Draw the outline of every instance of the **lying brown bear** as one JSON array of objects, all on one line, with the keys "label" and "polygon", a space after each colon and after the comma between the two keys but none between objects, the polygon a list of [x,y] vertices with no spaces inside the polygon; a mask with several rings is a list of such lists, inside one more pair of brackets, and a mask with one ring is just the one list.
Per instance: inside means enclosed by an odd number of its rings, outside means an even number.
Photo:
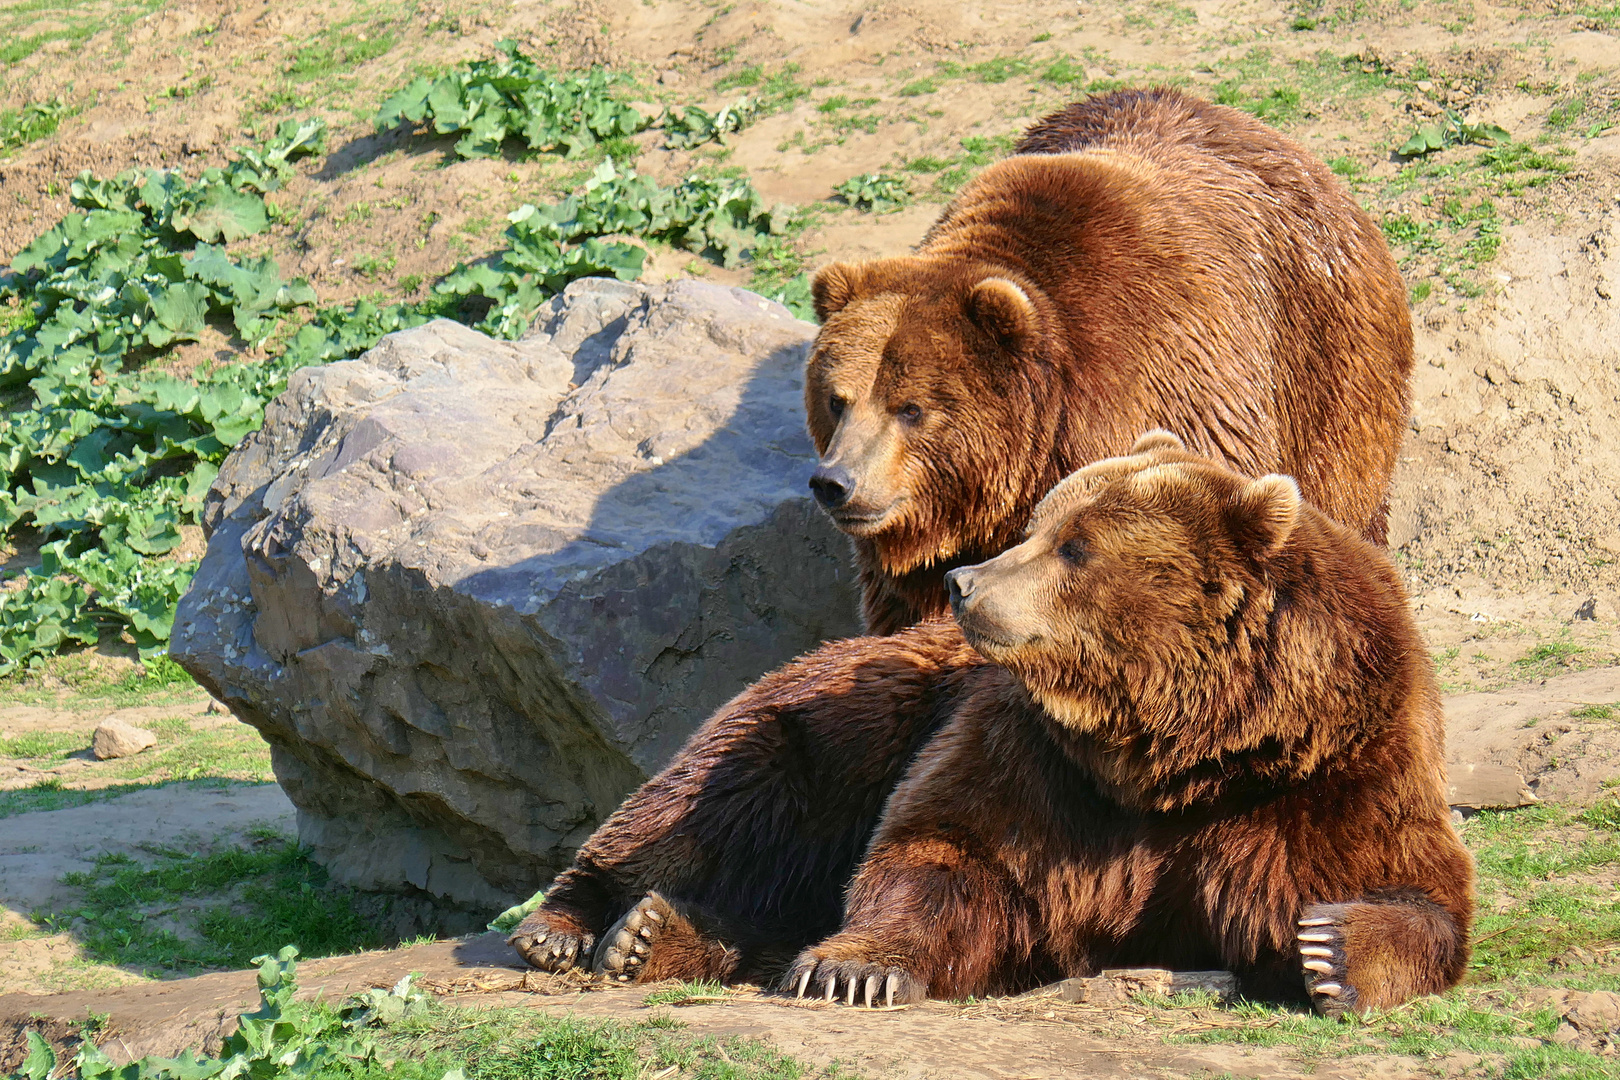
[{"label": "lying brown bear", "polygon": [[[595,952],[597,968],[617,977],[767,977],[828,919],[827,883],[858,858],[840,929],[790,964],[785,986],[852,1002],[1007,992],[1109,966],[1224,967],[1238,972],[1249,995],[1310,998],[1324,1013],[1381,1007],[1455,984],[1467,964],[1473,865],[1452,830],[1443,794],[1441,712],[1435,681],[1396,574],[1381,551],[1304,503],[1289,477],[1248,479],[1182,449],[1175,437],[1155,432],[1124,458],[1099,462],[1067,478],[1037,507],[1025,541],[987,563],[951,574],[954,610],[974,653],[942,624],[829,646],[771,675],[721,711],[589,841],[519,934],[533,959],[554,939],[574,958],[617,917]],[[863,858],[860,847],[895,773],[902,773]]]},{"label": "lying brown bear", "polygon": [[808,425],[822,460],[810,484],[837,524],[854,539],[868,633],[885,634],[947,609],[944,572],[995,555],[1016,542],[1035,504],[1058,480],[1090,462],[1126,451],[1140,431],[1157,426],[1176,432],[1195,449],[1250,475],[1290,473],[1309,502],[1378,543],[1384,540],[1387,490],[1408,415],[1412,338],[1405,288],[1381,233],[1332,173],[1297,144],[1244,113],[1163,88],[1114,92],[1068,106],[1029,129],[1014,155],[985,169],[949,206],[912,256],[826,266],[813,281],[816,310],[823,323],[807,368]]}]

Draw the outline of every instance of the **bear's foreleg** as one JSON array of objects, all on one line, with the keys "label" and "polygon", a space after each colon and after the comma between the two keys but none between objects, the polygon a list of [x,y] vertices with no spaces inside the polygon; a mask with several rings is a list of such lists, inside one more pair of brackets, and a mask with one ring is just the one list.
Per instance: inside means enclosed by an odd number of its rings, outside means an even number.
[{"label": "bear's foreleg", "polygon": [[[697,930],[716,925],[728,928],[702,945],[655,950],[671,965],[663,977],[774,979],[797,950],[839,926],[844,887],[855,870],[890,793],[942,717],[938,702],[949,700],[963,674],[981,662],[963,642],[953,623],[936,623],[891,638],[838,641],[769,675],[729,703],[696,732],[665,769],[634,793],[582,846],[573,865],[548,887],[545,901],[509,939],[528,962],[550,972],[588,966],[605,931],[652,892],[710,915],[691,921]],[[732,976],[717,974],[710,946],[741,951]],[[682,967],[677,957],[702,958]]]},{"label": "bear's foreleg", "polygon": [[1309,905],[1298,920],[1298,949],[1307,991],[1316,1010],[1328,1016],[1392,1007],[1415,996],[1441,992],[1458,982],[1464,973],[1469,953],[1465,930],[1452,914],[1418,890],[1391,891],[1353,902]]},{"label": "bear's foreleg", "polygon": [[843,930],[798,955],[781,986],[788,993],[873,1006],[914,1002],[930,997],[957,998],[999,990],[1014,970],[1025,965],[1031,952],[1033,920],[1029,904],[1004,871],[943,838],[923,838],[874,848],[851,885]]}]

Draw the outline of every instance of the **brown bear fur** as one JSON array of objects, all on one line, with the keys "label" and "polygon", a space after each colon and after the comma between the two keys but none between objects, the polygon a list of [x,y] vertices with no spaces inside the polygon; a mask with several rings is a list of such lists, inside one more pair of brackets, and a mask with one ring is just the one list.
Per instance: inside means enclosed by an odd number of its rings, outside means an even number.
[{"label": "brown bear fur", "polygon": [[1307,501],[1376,542],[1384,541],[1386,493],[1407,417],[1413,344],[1405,288],[1380,231],[1332,174],[1301,147],[1244,113],[1165,89],[1111,92],[1067,107],[1031,127],[1013,156],[987,168],[955,198],[912,256],[827,266],[814,279],[815,304],[823,324],[806,371],[807,423],[823,462],[811,484],[855,545],[867,630],[881,635],[946,610],[943,572],[990,557],[1015,543],[1035,504],[1058,480],[1087,463],[1125,451],[1140,431],[1159,426],[1179,434],[1191,448],[1252,476],[1278,471],[1295,476]]},{"label": "brown bear fur", "polygon": [[1465,971],[1472,906],[1472,862],[1453,831],[1443,793],[1443,719],[1430,661],[1410,617],[1398,575],[1381,551],[1304,503],[1290,477],[1247,478],[1186,452],[1161,433],[1131,457],[1100,462],[1066,479],[1037,508],[1026,540],[991,561],[952,572],[952,605],[966,638],[995,665],[976,667],[945,724],[898,785],[849,892],[843,929],[801,955],[786,985],[851,1001],[997,993],[1112,966],[1223,967],[1240,972],[1247,993],[1281,997],[1306,991],[1324,1013],[1380,1008],[1455,985]]},{"label": "brown bear fur", "polygon": [[[1451,985],[1462,973],[1471,908],[1471,862],[1452,832],[1441,788],[1441,723],[1437,691],[1396,575],[1381,552],[1305,505],[1285,477],[1250,482],[1188,453],[1163,434],[1143,440],[1135,458],[1098,463],[1067,481],[1040,506],[1028,541],[984,567],[956,574],[972,649],[953,624],[931,620],[893,636],[834,643],[771,674],[725,707],[591,838],[513,939],[529,961],[553,971],[588,962],[615,979],[770,979],[802,945],[845,927],[801,956],[787,982],[823,993],[967,994],[1016,989],[1109,966],[1232,967],[1252,994],[1312,998],[1326,1012],[1378,1006]],[[1007,565],[1047,572],[1039,588],[1007,589],[993,581]],[[1023,597],[987,620],[984,597]],[[1053,566],[1079,555],[1086,566],[1066,579]],[[996,645],[1036,631],[1041,643]],[[842,888],[859,863],[845,913]]]},{"label": "brown bear fur", "polygon": [[[843,894],[890,794],[976,667],[985,663],[949,620],[933,620],[889,638],[836,641],[766,676],[723,707],[696,731],[666,767],[630,797],[581,847],[573,864],[546,889],[545,901],[518,929],[511,940],[531,963],[551,971],[586,965],[610,976],[757,979],[778,975],[799,949],[838,928]],[[658,933],[672,943],[674,957],[659,942],[650,967],[630,955],[609,955],[617,943],[611,929],[653,891],[673,907]]]}]

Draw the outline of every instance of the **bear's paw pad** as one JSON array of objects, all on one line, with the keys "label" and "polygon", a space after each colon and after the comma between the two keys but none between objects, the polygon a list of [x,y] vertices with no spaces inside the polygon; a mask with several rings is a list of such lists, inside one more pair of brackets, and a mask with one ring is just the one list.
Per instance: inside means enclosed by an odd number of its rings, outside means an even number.
[{"label": "bear's paw pad", "polygon": [[629,983],[637,980],[662,932],[670,928],[679,916],[663,897],[655,892],[645,896],[610,928],[604,934],[593,961],[593,971],[611,982]]},{"label": "bear's paw pad", "polygon": [[1299,920],[1296,944],[1307,991],[1316,1010],[1324,1016],[1335,1017],[1355,1009],[1357,993],[1347,976],[1343,920],[1348,904],[1315,904],[1306,908]]},{"label": "bear's paw pad", "polygon": [[540,970],[555,973],[563,973],[573,968],[591,953],[595,940],[593,935],[567,926],[563,920],[552,921],[543,906],[526,917],[507,939],[528,964]]},{"label": "bear's paw pad", "polygon": [[783,989],[799,998],[819,998],[852,1006],[862,1004],[866,1007],[889,1007],[926,1000],[926,989],[904,968],[886,964],[849,960],[820,959],[806,952],[791,967],[783,983]]}]

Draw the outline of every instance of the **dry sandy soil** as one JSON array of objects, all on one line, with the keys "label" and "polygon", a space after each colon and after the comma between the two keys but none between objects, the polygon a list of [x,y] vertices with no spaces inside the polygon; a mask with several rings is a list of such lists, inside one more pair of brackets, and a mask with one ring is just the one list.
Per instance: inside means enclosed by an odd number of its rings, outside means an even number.
[{"label": "dry sandy soil", "polygon": [[[815,211],[795,246],[809,268],[834,259],[902,253],[919,239],[963,174],[1004,150],[1027,123],[1096,84],[1170,82],[1256,108],[1331,164],[1390,231],[1413,292],[1418,354],[1413,423],[1397,479],[1392,536],[1447,690],[1457,753],[1519,768],[1542,797],[1586,801],[1614,774],[1620,727],[1571,713],[1620,699],[1620,348],[1620,8],[1593,0],[1278,3],[1271,0],[1027,0],[983,3],[523,0],[446,5],[438,0],[0,0],[0,112],[57,96],[80,109],[52,137],[0,155],[0,255],[19,250],[68,211],[67,184],[82,168],[104,175],[142,164],[199,171],[293,115],[324,115],[333,127],[332,151],[274,197],[285,213],[272,232],[241,244],[312,280],[324,302],[421,295],[455,264],[498,250],[506,211],[568,193],[595,163],[547,156],[458,161],[447,139],[371,127],[375,107],[411,76],[487,55],[503,37],[563,68],[602,62],[639,80],[634,93],[649,103],[729,104],[749,81],[788,90],[784,107],[717,147],[668,153],[654,131],[638,136],[635,167],[667,183],[698,167],[743,169],[765,197]],[[788,1050],[818,1060],[854,1055],[874,1071],[898,1058],[899,1075],[1193,1075],[1299,1075],[1300,1063],[1279,1051],[1164,1047],[1154,1020],[936,1005],[880,1018],[881,1036],[839,1014],[744,1000],[682,1016],[720,1031],[772,1031]],[[246,792],[194,806],[191,794],[154,792],[118,800],[154,812],[139,828],[92,807],[0,820],[7,906],[14,912],[51,883],[13,859],[66,867],[98,845],[130,846],[167,822],[231,835],[276,800]],[[1450,109],[1468,121],[1501,124],[1543,164],[1487,156],[1483,146],[1449,148],[1414,168],[1391,153],[1414,129]],[[835,183],[877,169],[909,180],[913,203],[892,215],[859,214],[830,198]],[[682,252],[654,249],[650,276],[694,274],[748,285],[752,269],[725,270]],[[619,1016],[641,1007],[627,992],[545,1000]],[[240,346],[221,332],[179,355],[177,365],[238,357]],[[1412,1075],[1410,1061],[1361,1058],[1347,1075]],[[373,982],[432,959],[415,952],[362,971]],[[22,960],[0,966],[1,989],[39,988]],[[219,1004],[248,984],[224,975],[211,991]]]}]

